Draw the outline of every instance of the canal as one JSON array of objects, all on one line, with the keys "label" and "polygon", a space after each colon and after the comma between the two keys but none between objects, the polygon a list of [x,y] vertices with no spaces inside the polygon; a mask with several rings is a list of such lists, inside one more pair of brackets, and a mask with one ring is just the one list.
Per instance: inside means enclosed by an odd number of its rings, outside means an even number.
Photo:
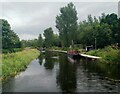
[{"label": "canal", "polygon": [[[68,59],[67,55],[62,53],[50,52],[46,52],[45,54],[41,55],[36,59],[34,60],[29,64],[27,69],[16,76],[16,77],[9,79],[9,81],[3,84],[2,88],[3,90],[3,92],[109,92],[116,92],[120,91],[120,85],[119,83],[115,83],[109,80],[105,79],[103,75],[95,71],[94,72],[92,68],[89,68],[90,65],[85,63],[87,62],[83,60],[74,63],[72,60]],[[88,61],[87,63],[89,63]]]}]

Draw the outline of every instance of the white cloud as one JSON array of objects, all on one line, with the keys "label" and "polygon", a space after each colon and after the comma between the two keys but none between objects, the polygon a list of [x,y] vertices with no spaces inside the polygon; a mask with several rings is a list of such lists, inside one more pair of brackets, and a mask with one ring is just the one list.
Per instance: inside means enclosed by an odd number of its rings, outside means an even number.
[{"label": "white cloud", "polygon": [[[9,3],[2,3],[3,7],[3,16],[0,16],[0,18],[3,18],[7,20],[10,24],[13,30],[18,34],[21,39],[30,39],[37,38],[37,36],[40,32],[42,34],[45,29],[49,27],[52,27],[56,34],[57,33],[58,33],[56,28],[55,27],[55,23],[56,17],[59,13],[61,7],[65,6],[68,3],[66,2],[31,2],[11,2]],[[102,2],[101,3],[95,2],[74,2],[75,5],[78,13],[78,17],[79,21],[85,20],[86,19],[88,14],[92,14],[92,16],[97,16],[98,18],[102,12],[109,13],[119,13],[117,12],[118,10],[118,3],[116,2],[111,2],[106,3]]]},{"label": "white cloud", "polygon": [[1,2],[118,2],[120,0],[8,0],[10,1],[5,0],[1,0]]},{"label": "white cloud", "polygon": [[118,16],[120,19],[120,2],[119,0],[118,7]]},{"label": "white cloud", "polygon": [[22,39],[27,40],[34,39],[38,37],[37,35],[29,34],[20,34],[19,36],[22,41]]}]

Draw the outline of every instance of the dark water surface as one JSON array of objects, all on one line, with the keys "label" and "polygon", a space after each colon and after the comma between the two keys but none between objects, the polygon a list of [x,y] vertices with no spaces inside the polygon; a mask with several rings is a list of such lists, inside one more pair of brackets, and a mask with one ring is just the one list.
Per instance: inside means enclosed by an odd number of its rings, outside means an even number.
[{"label": "dark water surface", "polygon": [[120,91],[120,85],[116,83],[114,83],[108,80],[104,79],[104,77],[96,72],[90,71],[90,67],[89,69],[82,61],[74,63],[69,61],[67,55],[58,53],[46,52],[45,55],[42,55],[40,56],[36,59],[31,62],[26,70],[15,77],[10,79],[7,83],[3,84],[3,92],[60,92],[64,91],[69,92],[108,92],[116,92]]}]

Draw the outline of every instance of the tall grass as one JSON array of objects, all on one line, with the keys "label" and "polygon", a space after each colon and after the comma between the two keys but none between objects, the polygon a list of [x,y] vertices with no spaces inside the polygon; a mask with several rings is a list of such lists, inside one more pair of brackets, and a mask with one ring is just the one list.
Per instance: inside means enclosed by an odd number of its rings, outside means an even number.
[{"label": "tall grass", "polygon": [[0,52],[0,77],[2,74],[2,54]]},{"label": "tall grass", "polygon": [[3,57],[2,62],[2,74],[1,78],[2,80],[6,80],[11,77],[14,76],[19,72],[25,70],[25,69],[27,66],[31,61],[39,56],[39,51],[35,49],[26,49],[28,50],[24,50],[20,52],[13,53],[3,54],[2,57]]},{"label": "tall grass", "polygon": [[87,52],[87,54],[98,56],[103,58],[100,60],[103,62],[110,63],[114,64],[112,63],[116,64],[120,63],[120,50],[117,49],[110,46],[106,47],[104,49],[100,49]]},{"label": "tall grass", "polygon": [[102,49],[94,50],[87,52],[87,54],[98,56],[101,57],[103,57],[99,60],[97,60],[99,61],[93,64],[97,66],[94,67],[98,70],[96,71],[101,71],[104,75],[113,81],[120,82],[120,74],[119,76],[120,68],[120,50],[114,47],[109,46]]}]

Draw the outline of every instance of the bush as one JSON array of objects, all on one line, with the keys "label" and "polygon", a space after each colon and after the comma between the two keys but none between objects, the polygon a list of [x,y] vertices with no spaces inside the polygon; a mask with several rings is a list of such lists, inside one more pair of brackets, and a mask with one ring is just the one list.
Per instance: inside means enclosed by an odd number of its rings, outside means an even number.
[{"label": "bush", "polygon": [[106,47],[103,49],[93,50],[86,53],[92,55],[102,57],[102,59],[101,60],[108,63],[113,63],[117,64],[120,63],[120,51],[117,49],[110,46],[107,47]]},{"label": "bush", "polygon": [[14,48],[12,49],[2,49],[2,53],[11,53],[21,51],[24,49],[22,48]]}]

